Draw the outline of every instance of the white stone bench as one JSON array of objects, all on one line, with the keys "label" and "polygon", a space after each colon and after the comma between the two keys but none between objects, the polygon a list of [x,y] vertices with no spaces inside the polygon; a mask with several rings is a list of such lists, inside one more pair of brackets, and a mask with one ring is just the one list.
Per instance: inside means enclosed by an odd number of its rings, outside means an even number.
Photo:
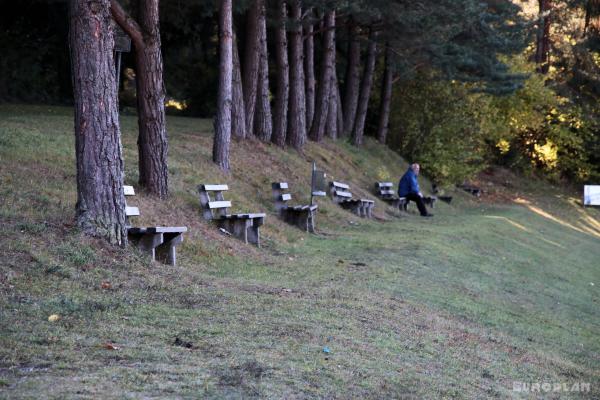
[{"label": "white stone bench", "polygon": [[359,216],[365,218],[372,218],[372,211],[374,207],[374,201],[369,199],[355,199],[349,189],[351,188],[347,184],[340,182],[332,181],[330,184],[330,194],[333,201],[337,204],[346,209],[348,209]]},{"label": "white stone bench", "polygon": [[393,188],[393,182],[375,182],[375,192],[379,198],[387,203],[391,204],[394,208],[398,208],[400,210],[405,210],[407,202],[406,197],[398,197],[396,193]]},{"label": "white stone bench", "polygon": [[[176,247],[183,242],[183,233],[187,232],[187,227],[131,227],[129,221],[130,217],[140,216],[140,212],[138,207],[126,206],[127,227],[128,233],[128,240],[150,255],[152,261],[158,260],[167,264],[176,266]],[[124,193],[127,198],[136,195],[133,186],[124,186]]]},{"label": "white stone bench", "polygon": [[289,186],[287,182],[276,182],[272,184],[272,192],[276,209],[283,219],[287,222],[294,225],[307,232],[314,233],[315,231],[315,215],[319,205],[303,205],[291,206],[287,204],[292,198],[291,194],[289,194]]},{"label": "white stone bench", "polygon": [[215,221],[218,225],[221,228],[242,240],[246,243],[252,243],[260,247],[260,228],[264,223],[266,213],[255,213],[229,214],[228,212],[231,207],[231,202],[224,199],[223,192],[228,191],[228,185],[220,184],[216,185],[200,184],[198,188],[200,199],[200,203],[204,219]]}]

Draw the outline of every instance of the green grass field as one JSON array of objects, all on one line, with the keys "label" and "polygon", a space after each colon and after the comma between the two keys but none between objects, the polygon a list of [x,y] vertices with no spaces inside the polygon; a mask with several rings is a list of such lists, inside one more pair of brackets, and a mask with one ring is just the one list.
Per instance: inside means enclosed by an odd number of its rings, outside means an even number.
[{"label": "green grass field", "polygon": [[[450,190],[452,205],[440,204],[433,219],[421,219],[413,211],[401,215],[377,201],[375,220],[364,221],[332,204],[329,199],[319,199],[318,235],[307,235],[277,220],[271,200],[270,182],[287,180],[299,202],[307,201],[312,159],[335,180],[350,181],[356,194],[367,198],[375,180],[397,180],[407,165],[396,154],[370,140],[360,151],[343,142],[308,145],[303,155],[256,142],[234,143],[231,176],[220,173],[211,163],[211,121],[181,118],[169,118],[171,199],[160,203],[140,191],[135,202],[143,213],[137,224],[187,225],[190,231],[180,249],[178,267],[150,263],[134,249],[119,249],[79,234],[74,227],[75,175],[71,109],[5,105],[0,106],[0,398],[338,398],[342,399],[423,398],[600,398],[600,212],[580,207],[577,193],[496,171],[482,182],[496,203]],[[267,211],[262,250],[226,237],[200,217],[196,184],[229,182],[235,211]],[[122,117],[127,184],[137,184],[136,117]],[[590,383],[590,391],[526,393],[512,391],[514,382]],[[53,313],[61,317],[55,322],[47,320]]]}]

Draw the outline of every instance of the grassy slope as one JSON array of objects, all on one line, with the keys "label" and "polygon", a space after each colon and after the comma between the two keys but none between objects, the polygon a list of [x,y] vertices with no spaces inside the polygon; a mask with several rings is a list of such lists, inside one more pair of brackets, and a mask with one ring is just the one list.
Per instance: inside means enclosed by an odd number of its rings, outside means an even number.
[{"label": "grassy slope", "polygon": [[[500,177],[520,189],[520,203],[484,204],[457,192],[452,206],[441,204],[433,220],[422,220],[413,214],[398,217],[378,201],[376,221],[363,221],[320,198],[319,235],[309,236],[283,224],[273,214],[269,182],[286,179],[301,202],[307,199],[310,163],[314,158],[336,180],[350,180],[358,195],[369,196],[368,190],[376,179],[396,180],[406,165],[389,150],[370,142],[360,152],[345,144],[309,145],[304,156],[258,143],[234,144],[232,176],[220,174],[210,162],[210,121],[178,118],[169,118],[172,199],[161,204],[141,193],[136,200],[143,213],[139,224],[186,224],[190,229],[175,268],[147,263],[137,252],[114,249],[101,242],[78,235],[73,228],[75,180],[71,113],[67,108],[0,106],[0,397],[125,397],[262,397],[283,398],[336,397],[340,398],[439,397],[481,398],[513,396],[512,381],[592,382],[592,396],[600,396],[600,267],[600,213],[581,209],[571,195],[538,183],[530,184],[513,177]],[[236,211],[269,211],[263,235],[265,246],[261,251],[223,236],[199,217],[196,184],[228,182]],[[136,183],[135,118],[123,117],[127,183]],[[191,350],[174,344],[176,337],[193,344]],[[119,351],[102,348],[107,341],[118,345]],[[62,315],[59,322],[47,322],[49,314]],[[110,282],[111,289],[102,289],[101,282]]]}]

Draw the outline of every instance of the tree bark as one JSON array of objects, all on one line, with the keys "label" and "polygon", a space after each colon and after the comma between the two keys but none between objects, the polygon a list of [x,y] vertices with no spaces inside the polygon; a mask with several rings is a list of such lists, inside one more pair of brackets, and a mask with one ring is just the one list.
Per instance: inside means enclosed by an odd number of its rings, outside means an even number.
[{"label": "tree bark", "polygon": [[339,138],[345,135],[343,130],[344,126],[344,120],[342,104],[342,99],[340,93],[340,88],[339,81],[337,77],[337,73],[334,67],[334,86],[336,98],[337,113],[336,114],[337,120],[336,125],[337,129],[336,138]]},{"label": "tree bark", "polygon": [[147,0],[142,2],[138,8],[138,24],[128,15],[124,11],[117,0],[111,0],[111,12],[116,22],[131,36],[135,49],[138,121],[139,131],[138,143],[139,159],[139,183],[151,193],[163,199],[168,196],[168,142],[165,117],[165,93],[159,24],[159,0]]},{"label": "tree bark", "polygon": [[240,140],[246,138],[246,121],[244,103],[241,69],[238,49],[237,36],[234,31],[233,42],[233,54],[232,93],[232,134],[235,138]]},{"label": "tree bark", "polygon": [[70,5],[70,42],[75,113],[74,124],[77,174],[77,194],[76,215],[78,227],[86,234],[106,238],[109,242],[123,245],[127,244],[127,236],[123,182],[124,174],[117,99],[114,60],[113,56],[114,42],[109,0],[71,0]]},{"label": "tree bark", "polygon": [[552,4],[551,0],[538,0],[540,24],[537,35],[535,60],[539,67],[538,66],[539,71],[545,74],[549,69],[550,36],[551,15],[552,9]]},{"label": "tree bark", "polygon": [[214,124],[215,134],[213,145],[213,160],[223,171],[229,171],[230,167],[229,158],[229,152],[231,135],[232,119],[232,107],[233,95],[232,91],[233,73],[233,40],[232,17],[232,0],[221,0],[220,13],[220,24],[219,41],[220,55],[218,96],[217,113]]},{"label": "tree bark", "polygon": [[357,146],[361,145],[363,142],[365,122],[368,109],[368,105],[371,94],[377,51],[376,43],[377,33],[372,27],[369,36],[369,42],[367,60],[361,85],[361,89],[359,97],[358,108],[353,133],[353,144]]},{"label": "tree bark", "polygon": [[287,0],[278,0],[278,11],[276,33],[276,49],[277,71],[277,89],[275,97],[274,122],[274,128],[272,142],[281,147],[285,147],[288,114],[289,86],[289,71],[288,50],[286,26],[287,14]]},{"label": "tree bark", "polygon": [[273,130],[272,117],[269,95],[269,78],[268,57],[267,40],[266,17],[266,10],[264,0],[260,10],[259,25],[258,34],[259,32],[260,47],[259,70],[257,96],[256,114],[254,120],[254,135],[263,141],[270,142]]},{"label": "tree bark", "polygon": [[261,11],[264,7],[264,0],[254,0],[251,5],[247,13],[247,18],[246,35],[245,39],[246,43],[243,68],[243,89],[245,110],[246,122],[246,134],[250,135],[253,131],[257,97],[259,76],[261,47],[260,36],[260,25]]},{"label": "tree bark", "polygon": [[[304,68],[306,92],[306,126],[311,127],[312,125],[315,111],[315,99],[316,83],[314,61],[315,50],[314,49],[314,25],[311,20],[304,29],[305,38],[304,41]],[[310,20],[314,13],[313,10],[309,10],[306,14]]]},{"label": "tree bark", "polygon": [[358,104],[360,81],[360,48],[359,35],[360,31],[357,23],[350,19],[349,24],[349,36],[347,68],[346,70],[343,111],[344,121],[343,130],[345,136],[350,136],[354,128]]},{"label": "tree bark", "polygon": [[335,86],[337,85],[337,80],[334,74],[331,78],[331,83],[329,95],[329,101],[327,117],[326,126],[326,135],[332,139],[337,139],[338,135],[338,128],[337,124],[338,120],[337,115],[338,110],[337,103],[337,91]]},{"label": "tree bark", "polygon": [[323,55],[318,88],[317,91],[317,101],[315,105],[315,113],[309,137],[313,140],[319,142],[323,139],[326,127],[328,110],[331,93],[331,85],[334,73],[333,70],[335,67],[335,11],[328,11],[324,17],[324,27],[325,31],[323,45]]},{"label": "tree bark", "polygon": [[597,37],[600,36],[600,0],[587,0],[586,9],[584,29],[584,36],[593,36]]},{"label": "tree bark", "polygon": [[306,113],[305,84],[303,66],[303,46],[302,29],[300,24],[302,8],[300,0],[291,0],[290,7],[290,17],[292,28],[290,32],[290,89],[287,142],[297,150],[302,150],[306,140]]},{"label": "tree bark", "polygon": [[389,121],[391,105],[393,78],[393,74],[392,55],[391,48],[388,43],[386,47],[384,76],[382,84],[381,97],[380,116],[377,136],[379,143],[385,144],[386,142],[389,125]]}]

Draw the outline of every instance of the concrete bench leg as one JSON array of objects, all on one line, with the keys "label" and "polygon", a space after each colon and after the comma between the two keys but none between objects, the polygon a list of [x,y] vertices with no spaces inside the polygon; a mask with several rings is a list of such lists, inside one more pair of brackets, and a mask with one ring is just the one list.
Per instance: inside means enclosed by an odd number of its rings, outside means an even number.
[{"label": "concrete bench leg", "polygon": [[360,217],[364,216],[363,215],[363,209],[362,204],[359,204],[353,207],[353,212]]},{"label": "concrete bench leg", "polygon": [[165,240],[163,244],[156,248],[156,253],[157,257],[160,261],[164,262],[169,265],[176,266],[176,247],[183,242],[183,234],[171,234]]},{"label": "concrete bench leg", "polygon": [[249,220],[237,220],[233,221],[233,231],[234,235],[242,240],[247,244],[249,241],[248,232],[249,228],[251,225],[251,221]]},{"label": "concrete bench leg", "polygon": [[315,233],[315,216],[316,212],[312,211],[309,211],[307,214],[307,229],[309,233]]},{"label": "concrete bench leg", "polygon": [[247,242],[254,244],[258,247],[260,248],[261,247],[260,242],[260,225],[256,224],[253,224],[250,220],[250,226],[246,229],[247,235]]},{"label": "concrete bench leg", "polygon": [[152,233],[147,233],[141,236],[137,244],[139,248],[143,251],[147,253],[151,256],[151,261],[156,261],[156,248],[162,244],[164,239],[162,233],[150,234]]}]

